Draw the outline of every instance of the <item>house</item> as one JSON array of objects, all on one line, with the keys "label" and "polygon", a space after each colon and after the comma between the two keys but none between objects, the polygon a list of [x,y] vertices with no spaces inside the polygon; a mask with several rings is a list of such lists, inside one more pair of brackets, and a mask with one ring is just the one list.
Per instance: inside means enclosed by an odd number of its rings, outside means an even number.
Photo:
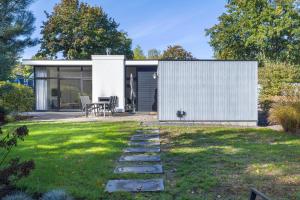
[{"label": "house", "polygon": [[141,112],[158,111],[158,120],[163,121],[178,121],[212,123],[222,123],[256,125],[257,119],[257,71],[258,63],[254,61],[199,60],[181,61],[157,60],[126,60],[123,55],[93,55],[91,60],[23,60],[23,65],[29,65],[34,66],[34,72],[36,103],[36,110],[40,111],[61,110],[80,110],[80,95],[88,95],[95,102],[101,97],[118,96],[118,111],[123,113],[127,104],[130,104],[130,73],[134,77],[137,111]]}]

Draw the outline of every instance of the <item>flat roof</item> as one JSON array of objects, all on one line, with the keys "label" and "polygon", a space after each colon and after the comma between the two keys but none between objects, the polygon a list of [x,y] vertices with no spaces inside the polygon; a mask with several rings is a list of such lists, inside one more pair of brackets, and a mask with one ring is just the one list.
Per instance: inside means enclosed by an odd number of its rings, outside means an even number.
[{"label": "flat roof", "polygon": [[[22,62],[23,65],[40,66],[92,66],[92,60],[37,60],[23,59]],[[125,60],[125,65],[136,66],[141,66],[141,65],[145,66],[149,66],[158,65],[158,60]]]},{"label": "flat roof", "polygon": [[[92,66],[92,60],[39,60],[23,59],[22,62],[23,65],[40,66]],[[126,66],[156,66],[158,65],[160,61],[187,61],[191,62],[198,61],[212,61],[231,62],[235,62],[239,61],[244,62],[256,62],[258,61],[250,60],[228,60],[208,59],[196,59],[194,60],[124,60]],[[98,55],[97,59],[100,59],[103,57],[106,59],[112,59],[110,57],[106,58],[106,56],[102,56],[101,58]],[[115,58],[119,59],[121,58],[117,57]]]},{"label": "flat roof", "polygon": [[125,63],[125,65],[136,66],[141,66],[141,65],[145,66],[149,66],[158,65],[158,62],[160,61],[156,60],[126,60]]},{"label": "flat roof", "polygon": [[92,66],[92,60],[35,60],[23,59],[22,62],[23,65],[40,66]]}]

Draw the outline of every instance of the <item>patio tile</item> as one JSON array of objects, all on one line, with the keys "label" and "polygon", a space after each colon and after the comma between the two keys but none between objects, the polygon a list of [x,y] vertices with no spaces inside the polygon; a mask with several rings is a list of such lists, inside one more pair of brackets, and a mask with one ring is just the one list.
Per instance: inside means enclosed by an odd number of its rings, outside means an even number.
[{"label": "patio tile", "polygon": [[161,159],[159,155],[148,155],[142,154],[139,154],[135,155],[131,155],[125,156],[121,156],[119,159],[120,162],[157,162],[161,161]]},{"label": "patio tile", "polygon": [[123,152],[128,153],[156,153],[160,152],[160,147],[128,147],[130,148],[125,148]]},{"label": "patio tile", "polygon": [[106,188],[105,190],[108,192],[117,192],[121,191],[134,192],[146,192],[163,191],[164,189],[163,179],[151,179],[145,180],[137,179],[135,180],[111,180],[107,183]]},{"label": "patio tile", "polygon": [[114,173],[129,173],[148,174],[159,174],[163,173],[162,165],[158,164],[160,165],[152,165],[142,166],[144,165],[138,166],[117,166],[114,171]]},{"label": "patio tile", "polygon": [[160,145],[160,142],[158,141],[133,141],[129,142],[129,145],[132,146],[156,146]]}]

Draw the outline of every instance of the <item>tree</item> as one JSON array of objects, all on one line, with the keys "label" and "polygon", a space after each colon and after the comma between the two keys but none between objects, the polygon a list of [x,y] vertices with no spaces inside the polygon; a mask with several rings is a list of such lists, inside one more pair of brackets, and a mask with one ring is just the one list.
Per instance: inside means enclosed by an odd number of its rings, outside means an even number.
[{"label": "tree", "polygon": [[23,78],[25,79],[30,79],[28,78],[32,75],[33,71],[33,67],[28,65],[25,65],[25,66],[18,63],[15,67],[12,68],[14,69],[12,69],[10,78],[14,79],[18,77],[19,76],[25,77]]},{"label": "tree", "polygon": [[296,64],[300,64],[300,17],[299,4],[297,4],[297,0],[255,0],[251,1],[245,0],[230,0],[226,6],[227,11],[219,17],[219,23],[215,25],[211,28],[206,30],[206,34],[210,36],[210,44],[213,48],[215,52],[215,57],[222,59],[232,59],[253,60],[251,59],[262,61],[269,60],[279,62],[287,62]]},{"label": "tree", "polygon": [[43,24],[41,34],[42,34],[41,45],[38,55],[51,58],[56,57],[58,53],[62,53],[63,57],[70,59],[89,59],[92,54],[106,54],[106,49],[110,48],[112,54],[121,54],[126,55],[127,58],[132,58],[131,43],[133,42],[127,37],[127,33],[118,30],[119,23],[117,23],[105,13],[101,7],[92,7],[85,3],[79,3],[79,0],[63,0],[54,7],[54,11],[50,14],[46,13],[48,19]]},{"label": "tree", "polygon": [[141,60],[146,59],[146,57],[143,52],[142,48],[138,45],[137,45],[135,49],[133,51],[134,57],[133,55],[134,60]]},{"label": "tree", "polygon": [[0,80],[7,80],[10,74],[11,67],[15,65],[16,61],[19,57],[24,48],[28,46],[32,46],[36,44],[38,40],[31,39],[31,35],[34,30],[33,24],[35,20],[32,13],[27,10],[32,1],[30,0],[0,0],[0,63]]},{"label": "tree", "polygon": [[[33,71],[33,66],[25,65],[26,66],[22,65],[19,61],[14,67],[12,67],[10,78],[11,79],[15,79],[19,76],[21,76],[25,78],[25,79],[29,79],[33,74],[34,70]],[[36,60],[40,60],[44,58],[41,56],[32,56],[31,59]]]},{"label": "tree", "polygon": [[260,98],[263,99],[267,99],[274,96],[280,96],[283,90],[288,85],[290,85],[294,83],[299,83],[300,81],[300,68],[292,65],[281,63],[276,64],[274,63],[266,63],[264,67],[260,67],[258,75],[259,79],[259,83],[261,87],[260,94]]},{"label": "tree", "polygon": [[178,45],[173,45],[175,46],[168,46],[166,50],[164,51],[162,55],[162,59],[171,60],[190,60],[194,59],[191,52],[186,51],[182,46]]},{"label": "tree", "polygon": [[155,49],[152,49],[148,50],[148,59],[160,59],[161,55],[161,52],[159,50]]}]

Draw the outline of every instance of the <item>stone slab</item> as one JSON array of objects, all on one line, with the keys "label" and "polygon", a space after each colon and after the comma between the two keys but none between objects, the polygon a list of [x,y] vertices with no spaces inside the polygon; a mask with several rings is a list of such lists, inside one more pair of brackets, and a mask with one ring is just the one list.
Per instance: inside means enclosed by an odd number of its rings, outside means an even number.
[{"label": "stone slab", "polygon": [[130,148],[125,148],[123,151],[123,152],[128,153],[156,153],[160,152],[160,147],[128,147]]},{"label": "stone slab", "polygon": [[146,174],[159,174],[163,173],[162,165],[158,164],[159,165],[149,165],[131,166],[117,166],[114,171],[114,173],[129,173]]},{"label": "stone slab", "polygon": [[146,129],[142,130],[136,130],[136,133],[160,133],[160,130],[158,129]]},{"label": "stone slab", "polygon": [[155,133],[147,133],[143,134],[136,134],[131,137],[152,137],[150,138],[155,137],[159,137],[159,134]]},{"label": "stone slab", "polygon": [[129,142],[129,145],[132,146],[159,146],[160,144],[160,142],[158,141],[133,141]]},{"label": "stone slab", "polygon": [[131,155],[125,156],[121,156],[119,159],[120,162],[157,162],[161,161],[161,159],[159,155],[151,155],[139,154],[137,155]]},{"label": "stone slab", "polygon": [[160,138],[158,134],[137,134],[139,135],[134,135],[131,137],[131,141],[140,141],[149,140],[153,140],[158,141]]},{"label": "stone slab", "polygon": [[128,192],[148,192],[163,191],[164,189],[163,179],[148,179],[144,180],[140,179],[134,179],[132,180],[112,180],[108,181],[107,185],[105,190],[110,193],[115,192],[119,192],[123,191]]}]

